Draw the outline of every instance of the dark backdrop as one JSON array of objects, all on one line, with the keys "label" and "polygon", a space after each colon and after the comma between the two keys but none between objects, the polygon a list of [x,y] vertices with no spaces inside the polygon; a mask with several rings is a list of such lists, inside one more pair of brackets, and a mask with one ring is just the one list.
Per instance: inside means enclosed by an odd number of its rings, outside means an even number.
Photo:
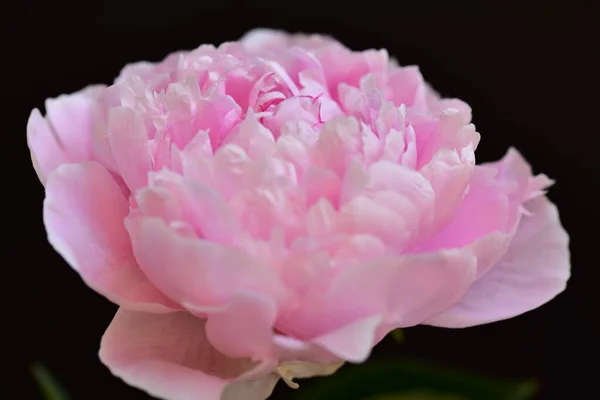
[{"label": "dark backdrop", "polygon": [[[32,107],[42,107],[45,98],[80,89],[90,83],[109,83],[124,64],[142,59],[159,60],[171,51],[239,38],[246,30],[259,26],[332,34],[353,49],[385,48],[403,64],[419,64],[425,77],[444,95],[462,98],[473,106],[474,121],[482,135],[478,158],[482,162],[499,158],[513,144],[531,161],[536,172],[543,171],[557,181],[549,195],[559,206],[565,227],[571,233],[573,275],[566,292],[544,307],[512,320],[465,330],[447,330],[424,327],[409,329],[404,347],[386,343],[377,348],[373,357],[395,354],[409,355],[502,377],[538,377],[544,386],[540,399],[590,398],[599,365],[594,353],[599,338],[597,289],[598,271],[599,182],[597,124],[592,110],[593,100],[592,77],[595,73],[584,58],[593,51],[591,10],[582,1],[525,2],[516,8],[505,2],[462,4],[455,2],[412,1],[342,2],[337,6],[326,0],[254,2],[246,6],[230,1],[109,1],[98,2],[24,1],[12,4],[16,9],[3,13],[3,89],[2,142],[4,167],[2,192],[4,240],[2,269],[9,272],[2,281],[3,308],[2,329],[2,398],[40,399],[28,372],[29,363],[39,359],[52,369],[77,400],[116,399],[142,399],[146,396],[111,376],[97,359],[98,342],[116,307],[91,291],[47,244],[41,218],[43,191],[31,167],[25,137],[26,120]],[[285,398],[286,389],[278,389],[279,397]]]}]

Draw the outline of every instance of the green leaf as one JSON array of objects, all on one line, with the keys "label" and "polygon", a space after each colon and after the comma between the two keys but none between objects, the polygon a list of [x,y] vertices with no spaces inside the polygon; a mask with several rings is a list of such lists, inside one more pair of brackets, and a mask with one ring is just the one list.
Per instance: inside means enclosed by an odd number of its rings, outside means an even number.
[{"label": "green leaf", "polygon": [[36,363],[31,366],[31,371],[45,400],[70,400],[70,398],[66,392],[61,387],[46,367],[40,363]]},{"label": "green leaf", "polygon": [[537,384],[532,381],[506,381],[493,379],[452,369],[446,369],[413,360],[389,360],[368,362],[362,365],[347,365],[335,374],[324,378],[314,378],[304,383],[300,382],[300,388],[289,396],[289,400],[334,400],[338,399],[349,400],[413,400],[409,395],[416,396],[414,400],[430,400],[425,395],[434,396],[431,400],[528,400],[537,392]]}]

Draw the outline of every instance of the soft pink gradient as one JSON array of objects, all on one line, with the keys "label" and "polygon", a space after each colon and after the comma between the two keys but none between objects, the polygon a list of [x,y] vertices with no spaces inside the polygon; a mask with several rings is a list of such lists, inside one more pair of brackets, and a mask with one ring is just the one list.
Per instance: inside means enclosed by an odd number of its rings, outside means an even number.
[{"label": "soft pink gradient", "polygon": [[570,272],[568,240],[556,210],[543,193],[553,183],[543,175],[534,176],[525,160],[513,149],[498,163],[475,165],[475,153],[480,137],[472,123],[470,106],[457,99],[441,99],[425,82],[416,67],[400,67],[390,60],[385,50],[353,52],[331,38],[255,29],[239,41],[177,53],[156,64],[144,62],[127,66],[111,87],[99,85],[46,101],[46,117],[34,109],[26,127],[34,168],[45,187],[44,218],[50,243],[91,287],[121,307],[102,340],[100,357],[115,375],[159,398],[174,400],[262,400],[268,397],[280,375],[293,387],[292,379],[333,373],[343,361],[363,362],[374,345],[392,329],[424,324],[446,327],[465,327],[510,318],[540,306],[564,290]]}]

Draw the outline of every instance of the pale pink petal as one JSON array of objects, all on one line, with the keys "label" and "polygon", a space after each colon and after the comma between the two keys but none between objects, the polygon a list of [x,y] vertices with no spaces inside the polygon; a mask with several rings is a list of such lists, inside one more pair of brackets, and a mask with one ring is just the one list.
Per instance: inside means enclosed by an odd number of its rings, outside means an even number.
[{"label": "pale pink petal", "polygon": [[[526,201],[544,194],[546,189],[554,183],[544,174],[535,176],[533,175],[531,167],[520,153],[515,148],[510,148],[502,159],[498,162],[483,164],[482,166],[492,169],[496,172],[496,179],[504,184],[509,195],[510,202],[512,210],[528,211],[522,208],[522,204]],[[516,212],[509,222],[512,224],[516,223],[518,215]]]},{"label": "pale pink petal", "polygon": [[87,162],[79,164],[65,164],[56,169],[48,178],[44,208],[44,219],[50,243],[81,276],[88,285],[114,302],[132,309],[161,312],[179,308],[156,289],[147,279],[137,265],[132,253],[130,241],[123,222],[129,213],[129,204],[119,187],[106,169],[96,162]]},{"label": "pale pink petal", "polygon": [[332,98],[338,100],[338,87],[343,83],[358,87],[362,77],[372,71],[368,61],[365,56],[365,53],[354,53],[340,44],[332,41],[320,40],[323,44],[321,49],[315,54],[323,67],[323,71],[328,83],[328,88]]},{"label": "pale pink petal", "polygon": [[93,124],[93,114],[97,95],[104,86],[91,86],[79,92],[69,95],[62,95],[55,99],[48,99],[45,104],[47,113],[44,118],[38,109],[34,109],[30,115],[27,126],[27,139],[36,171],[41,182],[45,183],[48,176],[52,171],[62,164],[91,160],[92,149],[91,145]]},{"label": "pale pink petal", "polygon": [[368,172],[368,182],[365,187],[366,192],[376,201],[394,211],[403,218],[405,227],[411,232],[411,241],[417,240],[430,232],[434,216],[434,208],[436,204],[436,194],[430,182],[421,174],[407,167],[387,161],[379,161],[370,166]]},{"label": "pale pink petal", "polygon": [[275,349],[274,345],[273,328],[277,311],[277,305],[269,299],[249,293],[239,293],[232,301],[225,310],[220,310],[209,315],[206,325],[206,334],[213,346],[222,353],[234,358],[247,357],[254,359],[262,359],[273,358]]},{"label": "pale pink petal", "polygon": [[436,108],[440,111],[450,108],[458,110],[463,119],[463,123],[467,124],[471,123],[472,117],[472,110],[470,106],[462,100],[453,98],[446,99],[436,99],[437,106]]},{"label": "pale pink petal", "polygon": [[341,117],[332,120],[323,125],[318,141],[315,144],[313,150],[313,162],[321,167],[329,169],[336,173],[339,177],[343,177],[346,170],[353,160],[358,160],[362,162],[374,161],[378,148],[379,141],[372,131],[355,118]]},{"label": "pale pink petal", "polygon": [[258,122],[253,112],[249,111],[245,120],[238,124],[224,139],[222,145],[235,144],[244,150],[250,158],[269,157],[275,150],[275,142],[272,133],[266,128]]},{"label": "pale pink petal", "polygon": [[204,184],[213,186],[227,199],[248,186],[246,174],[249,164],[251,160],[242,148],[233,144],[228,144],[218,150],[212,158],[201,158],[194,148],[185,151],[182,158],[183,164],[183,173],[186,178]]},{"label": "pale pink petal", "polygon": [[[438,115],[432,118],[420,116],[424,120],[413,122],[417,140],[418,160],[418,168],[430,162],[437,152],[447,149],[454,150],[462,157],[464,157],[463,153],[468,149],[468,153],[471,153],[470,157],[474,159],[473,153],[479,144],[480,139],[480,135],[476,130],[473,124],[465,125],[463,116],[458,109],[445,109]],[[409,120],[414,120],[416,116],[412,116]]]},{"label": "pale pink petal", "polygon": [[308,96],[299,96],[290,98],[284,100],[276,106],[275,110],[272,116],[265,117],[263,122],[273,133],[275,137],[279,137],[285,124],[289,121],[299,122],[304,121],[310,126],[317,126],[322,122],[321,115],[321,102],[315,98]]},{"label": "pale pink petal", "polygon": [[470,178],[475,166],[475,161],[472,147],[468,146],[459,153],[453,150],[445,149],[437,152],[431,161],[421,169],[421,172],[431,184],[436,196],[434,217],[436,226],[442,226],[453,218],[454,213],[463,200],[469,184]]},{"label": "pale pink petal", "polygon": [[517,232],[513,239],[507,252],[491,270],[474,284],[459,303],[447,311],[429,320],[428,324],[438,326],[460,328],[492,322],[513,317],[538,307],[549,301],[565,289],[570,272],[569,237],[561,225],[556,207],[546,197],[539,197],[525,204],[531,216],[522,216]]},{"label": "pale pink petal", "polygon": [[219,147],[226,136],[236,124],[240,122],[241,118],[241,111],[239,105],[229,96],[217,96],[211,99],[202,100],[199,106],[202,110],[198,112],[199,118],[196,124],[200,130],[208,131],[213,151]]},{"label": "pale pink petal", "polygon": [[510,228],[508,223],[509,201],[506,190],[502,187],[502,183],[495,180],[495,171],[491,169],[477,166],[473,173],[468,192],[459,208],[454,214],[453,221],[440,231],[429,242],[427,249],[432,250],[436,248],[461,247],[470,244],[476,239],[494,231],[506,231]]},{"label": "pale pink petal", "polygon": [[518,211],[516,207],[510,207],[509,196],[504,184],[496,180],[496,172],[493,168],[476,166],[471,179],[468,192],[461,205],[455,211],[452,220],[445,226],[417,248],[415,252],[424,252],[447,248],[458,248],[471,245],[478,258],[478,275],[485,273],[502,255],[506,250],[512,234],[513,228],[510,222]]},{"label": "pale pink petal", "polygon": [[304,173],[310,161],[308,149],[310,148],[307,143],[295,135],[284,135],[277,139],[276,144],[277,148],[275,156],[292,164],[296,170],[296,174],[299,180],[302,181]]},{"label": "pale pink petal", "polygon": [[368,171],[364,171],[363,167],[356,163],[351,164],[346,172],[340,200],[344,202],[340,208],[345,231],[358,232],[377,236],[390,246],[399,251],[422,236],[428,234],[432,227],[433,215],[435,203],[435,195],[431,184],[422,174],[407,167],[387,161],[378,161],[370,166]]},{"label": "pale pink petal", "polygon": [[281,289],[274,271],[240,250],[208,241],[180,234],[160,219],[154,218],[135,217],[128,220],[127,225],[133,245],[133,250],[141,268],[155,285],[172,299],[193,310],[224,305],[234,298],[233,296],[241,291],[253,291],[273,296],[279,295]]},{"label": "pale pink petal", "polygon": [[469,245],[478,257],[478,277],[484,275],[505,252],[516,229],[516,225],[524,209],[521,203],[533,197],[539,196],[551,181],[544,176],[532,177],[530,165],[512,148],[501,161],[480,166],[476,166],[470,180],[468,192],[460,206],[456,209],[452,220],[415,251],[432,251],[442,248],[455,248]]},{"label": "pale pink petal", "polygon": [[152,169],[152,163],[148,139],[148,135],[143,121],[140,115],[133,109],[126,107],[115,107],[110,110],[108,131],[109,131],[108,137],[113,156],[120,174],[133,194],[138,189],[147,185],[148,174]]},{"label": "pale pink petal", "polygon": [[311,341],[325,348],[337,356],[345,360],[357,363],[362,363],[367,359],[375,343],[375,336],[377,328],[383,319],[381,315],[375,315],[345,326],[340,329],[325,334]]},{"label": "pale pink petal", "polygon": [[[310,293],[319,289],[323,290],[327,290],[332,275],[331,260],[330,256],[324,251],[307,250],[309,247],[317,245],[318,237],[314,240],[298,241],[294,243],[294,249],[288,257],[281,264],[285,266],[281,272],[282,279],[289,291],[296,295],[295,299],[299,301],[305,296],[310,296]],[[288,320],[286,313],[282,313],[282,319],[277,322],[282,331],[286,331],[285,326]]]},{"label": "pale pink petal", "polygon": [[98,105],[94,111],[94,120],[91,143],[93,159],[99,162],[113,173],[118,174],[118,168],[114,159],[110,145],[109,136],[109,115],[112,108],[121,105],[122,94],[123,88],[114,85],[107,88],[98,96]]},{"label": "pale pink petal", "polygon": [[279,334],[274,334],[274,345],[277,347],[280,364],[299,362],[307,362],[324,365],[330,365],[338,363],[341,361],[338,357],[334,355],[317,344],[305,341]]},{"label": "pale pink petal", "polygon": [[[408,327],[418,324],[423,320],[439,314],[460,300],[475,277],[476,261],[469,249],[461,249],[420,255],[387,257],[342,269],[332,281],[330,287],[326,290],[319,289],[307,295],[298,312],[285,321],[285,326],[294,336],[314,338],[338,330],[357,321],[378,315],[384,316],[382,322],[395,327]],[[347,334],[355,332],[350,329]]]},{"label": "pale pink petal", "polygon": [[144,216],[161,218],[169,224],[176,223],[185,224],[194,230],[197,236],[223,244],[236,245],[242,238],[243,234],[241,225],[227,205],[222,197],[213,187],[185,179],[180,175],[167,170],[163,170],[159,172],[151,174],[151,187],[138,191],[136,198],[140,211]]},{"label": "pale pink petal", "polygon": [[339,204],[339,196],[342,184],[341,179],[333,172],[331,170],[314,166],[312,166],[307,168],[303,181],[306,204],[309,207],[321,199],[326,199],[335,204]]},{"label": "pale pink petal", "polygon": [[422,76],[417,66],[408,66],[400,68],[394,68],[388,77],[386,99],[391,101],[397,106],[404,105],[410,107],[415,106],[422,109],[425,105],[426,93],[426,87]]},{"label": "pale pink petal", "polygon": [[407,222],[401,215],[375,199],[365,196],[359,196],[344,204],[340,210],[342,225],[344,231],[375,236],[379,238],[388,246],[399,249],[403,248],[409,240],[411,232],[407,228]]},{"label": "pale pink petal", "polygon": [[256,376],[257,383],[246,382],[240,387],[227,389],[228,385],[258,367],[248,359],[233,359],[225,356],[214,349],[208,341],[205,331],[205,321],[183,312],[160,315],[135,312],[120,308],[101,340],[100,358],[113,374],[119,377],[129,384],[145,391],[152,396],[166,400],[238,400],[243,387],[244,399],[263,400],[270,395],[276,382],[275,378],[266,373],[262,376]]}]

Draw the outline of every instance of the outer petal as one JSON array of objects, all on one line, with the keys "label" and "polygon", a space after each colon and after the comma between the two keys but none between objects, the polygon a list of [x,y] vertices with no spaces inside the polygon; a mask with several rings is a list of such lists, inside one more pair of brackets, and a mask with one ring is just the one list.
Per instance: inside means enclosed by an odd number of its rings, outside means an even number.
[{"label": "outer petal", "polygon": [[521,215],[525,210],[522,203],[539,195],[553,182],[543,175],[533,176],[530,167],[521,155],[512,148],[500,162],[476,166],[469,182],[468,193],[454,214],[452,220],[428,240],[420,245],[414,252],[425,252],[445,248],[457,248],[469,245],[478,257],[478,278],[484,275],[505,253],[515,232]]},{"label": "outer petal", "polygon": [[462,300],[449,310],[428,321],[429,325],[458,328],[478,325],[513,317],[538,307],[549,301],[563,291],[570,276],[569,236],[561,225],[556,207],[545,197],[539,197],[525,204],[531,215],[524,215],[508,250],[501,260],[485,275],[474,284]]},{"label": "outer petal", "polygon": [[[300,311],[282,324],[296,337],[305,337],[309,340],[317,342],[335,354],[354,361],[363,360],[376,342],[376,331],[380,322],[392,328],[413,326],[447,309],[460,300],[474,279],[476,266],[475,258],[468,249],[462,249],[428,254],[393,257],[360,264],[343,270],[335,277],[329,289],[324,293],[315,292],[305,298]],[[378,315],[384,317],[378,320]]]},{"label": "outer petal", "polygon": [[63,95],[55,99],[48,99],[45,104],[47,114],[44,119],[38,109],[34,109],[30,115],[27,126],[27,138],[34,166],[41,182],[45,183],[49,174],[61,164],[85,161],[91,159],[91,147],[93,110],[95,106],[96,95],[101,86],[94,86],[70,95]]},{"label": "outer petal", "polygon": [[[120,377],[130,385],[144,390],[151,395],[166,400],[264,400],[270,395],[277,380],[275,376],[269,374],[270,370],[258,371],[262,366],[257,367],[250,359],[231,359],[217,352],[210,344],[205,334],[204,321],[182,312],[160,315],[134,312],[124,309],[120,309],[101,340],[100,358],[113,374]],[[228,385],[237,379],[249,375],[258,375],[254,381],[236,383],[229,389]]]},{"label": "outer petal", "polygon": [[234,295],[242,291],[263,293],[267,296],[279,294],[281,289],[275,273],[239,249],[222,245],[209,241],[180,234],[158,218],[135,217],[126,221],[133,245],[134,253],[142,269],[153,283],[172,299],[192,310],[198,310],[223,306],[230,302]]},{"label": "outer petal", "polygon": [[88,285],[114,302],[132,309],[162,312],[172,308],[178,308],[153,286],[138,267],[131,250],[131,244],[123,222],[129,211],[128,202],[108,171],[97,162],[86,162],[79,164],[68,164],[60,166],[49,176],[44,205],[44,221],[48,234],[49,242],[82,277]]}]

